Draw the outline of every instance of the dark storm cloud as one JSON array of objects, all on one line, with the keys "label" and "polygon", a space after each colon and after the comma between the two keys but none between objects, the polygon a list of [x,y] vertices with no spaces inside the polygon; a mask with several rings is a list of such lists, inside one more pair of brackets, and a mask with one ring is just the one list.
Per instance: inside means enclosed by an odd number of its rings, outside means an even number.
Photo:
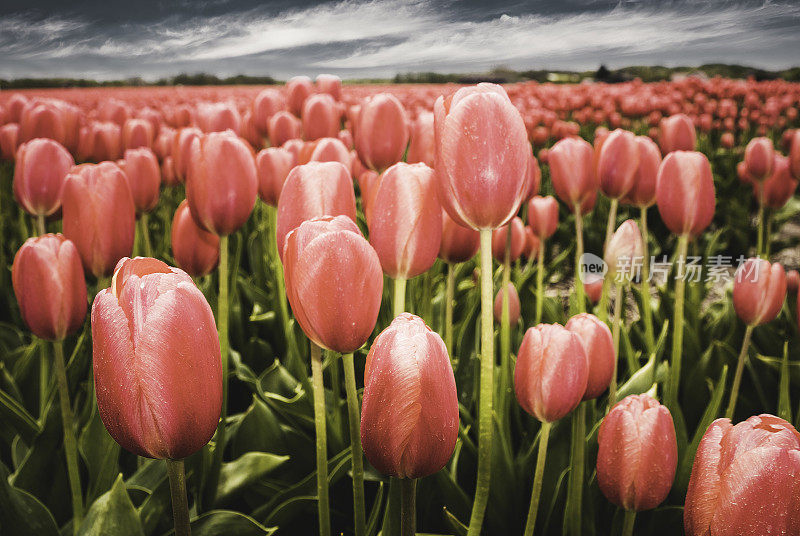
[{"label": "dark storm cloud", "polygon": [[633,1],[621,2],[568,0],[531,2],[412,0],[257,2],[253,0],[168,1],[164,0],[66,2],[5,0],[0,7],[0,77],[39,76],[76,76],[114,78],[141,75],[149,79],[181,72],[268,74],[283,78],[296,74],[336,73],[344,77],[386,76],[405,71],[478,71],[501,65],[517,68],[555,68],[594,69],[602,62],[613,67],[636,64],[690,65],[711,62],[745,63],[773,69],[800,64],[800,5],[787,1]]}]

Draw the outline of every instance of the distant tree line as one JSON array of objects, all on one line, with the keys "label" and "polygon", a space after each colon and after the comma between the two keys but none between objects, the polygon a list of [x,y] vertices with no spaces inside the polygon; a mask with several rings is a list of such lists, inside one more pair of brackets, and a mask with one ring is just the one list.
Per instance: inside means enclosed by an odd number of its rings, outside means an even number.
[{"label": "distant tree line", "polygon": [[184,73],[171,77],[166,77],[153,81],[147,81],[140,77],[135,77],[118,80],[99,81],[90,79],[58,78],[34,78],[0,79],[0,89],[62,88],[80,87],[165,86],[183,85],[189,86],[232,85],[273,85],[281,82],[270,76],[237,75],[231,77],[221,78],[213,74],[203,73],[189,74]]}]

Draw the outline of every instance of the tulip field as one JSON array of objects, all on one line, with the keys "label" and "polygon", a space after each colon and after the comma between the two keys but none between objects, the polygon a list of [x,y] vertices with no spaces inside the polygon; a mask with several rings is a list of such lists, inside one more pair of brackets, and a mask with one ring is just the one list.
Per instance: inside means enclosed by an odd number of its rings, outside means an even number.
[{"label": "tulip field", "polygon": [[0,406],[0,536],[424,535],[652,535],[731,536],[800,535],[800,325],[797,308],[800,264],[800,83],[691,77],[669,82],[604,84],[350,85],[329,74],[273,86],[93,88],[0,92]]}]

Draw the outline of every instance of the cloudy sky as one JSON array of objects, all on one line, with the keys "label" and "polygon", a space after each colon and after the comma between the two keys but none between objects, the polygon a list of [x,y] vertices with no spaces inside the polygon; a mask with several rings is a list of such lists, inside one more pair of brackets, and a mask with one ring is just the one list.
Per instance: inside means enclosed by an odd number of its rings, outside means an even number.
[{"label": "cloudy sky", "polygon": [[712,62],[738,63],[774,69],[800,65],[800,3],[796,0],[629,0],[625,1],[587,0],[491,1],[418,0],[328,1],[184,0],[3,0],[0,4],[0,78],[59,76],[109,79],[136,76],[153,79],[183,72],[207,72],[225,76],[237,74],[267,74],[284,79],[296,74],[335,73],[345,78],[390,76],[402,71],[477,72],[501,65],[521,69],[596,69],[602,62],[611,67],[648,64],[695,65]]}]

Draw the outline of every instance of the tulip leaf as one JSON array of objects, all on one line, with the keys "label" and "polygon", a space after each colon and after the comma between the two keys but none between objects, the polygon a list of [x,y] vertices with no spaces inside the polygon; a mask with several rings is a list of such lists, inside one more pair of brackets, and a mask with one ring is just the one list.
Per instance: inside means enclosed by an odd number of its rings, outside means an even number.
[{"label": "tulip leaf", "polygon": [[221,470],[219,485],[217,490],[216,499],[216,504],[224,504],[246,490],[247,487],[261,480],[289,460],[289,456],[282,456],[261,452],[248,452],[232,462],[224,463]]},{"label": "tulip leaf", "polygon": [[0,462],[0,532],[5,536],[58,536],[59,532],[56,523],[48,509],[37,499],[32,495],[24,491],[11,486],[8,481],[8,469]]},{"label": "tulip leaf", "polygon": [[383,503],[383,501],[385,486],[384,482],[379,482],[375,498],[366,523],[366,532],[367,536],[376,536],[378,529],[378,524],[380,519],[380,514]]},{"label": "tulip leaf", "polygon": [[108,434],[96,409],[94,409],[91,418],[84,428],[79,439],[79,447],[89,472],[89,491],[87,501],[90,502],[111,487],[118,473],[117,464],[121,447]]},{"label": "tulip leaf", "polygon": [[[203,514],[191,522],[191,530],[193,536],[228,536],[232,535],[241,536],[270,536],[276,532],[278,528],[268,528],[262,525],[251,517],[238,512],[225,510],[214,510]],[[174,534],[173,530],[167,534]]]},{"label": "tulip leaf", "polygon": [[3,428],[7,427],[17,432],[28,445],[40,431],[39,423],[28,413],[24,406],[3,390],[0,390],[0,424]]},{"label": "tulip leaf", "polygon": [[93,503],[80,527],[78,536],[102,536],[106,535],[125,536],[144,536],[144,531],[138,514],[131,501],[121,474],[119,474],[111,489],[100,497]]},{"label": "tulip leaf", "polygon": [[779,391],[777,416],[787,421],[791,422],[792,418],[791,411],[790,390],[789,388],[790,380],[788,355],[789,351],[788,346],[788,342],[784,342],[783,356],[781,364],[779,386]]},{"label": "tulip leaf", "polygon": [[465,536],[468,532],[468,527],[463,523],[452,513],[446,508],[444,508],[445,519],[446,519],[454,531],[457,536]]},{"label": "tulip leaf", "polygon": [[648,391],[657,380],[656,369],[656,356],[654,352],[650,356],[646,364],[637,370],[619,389],[617,395],[617,399],[620,400],[632,394],[640,394]]}]

